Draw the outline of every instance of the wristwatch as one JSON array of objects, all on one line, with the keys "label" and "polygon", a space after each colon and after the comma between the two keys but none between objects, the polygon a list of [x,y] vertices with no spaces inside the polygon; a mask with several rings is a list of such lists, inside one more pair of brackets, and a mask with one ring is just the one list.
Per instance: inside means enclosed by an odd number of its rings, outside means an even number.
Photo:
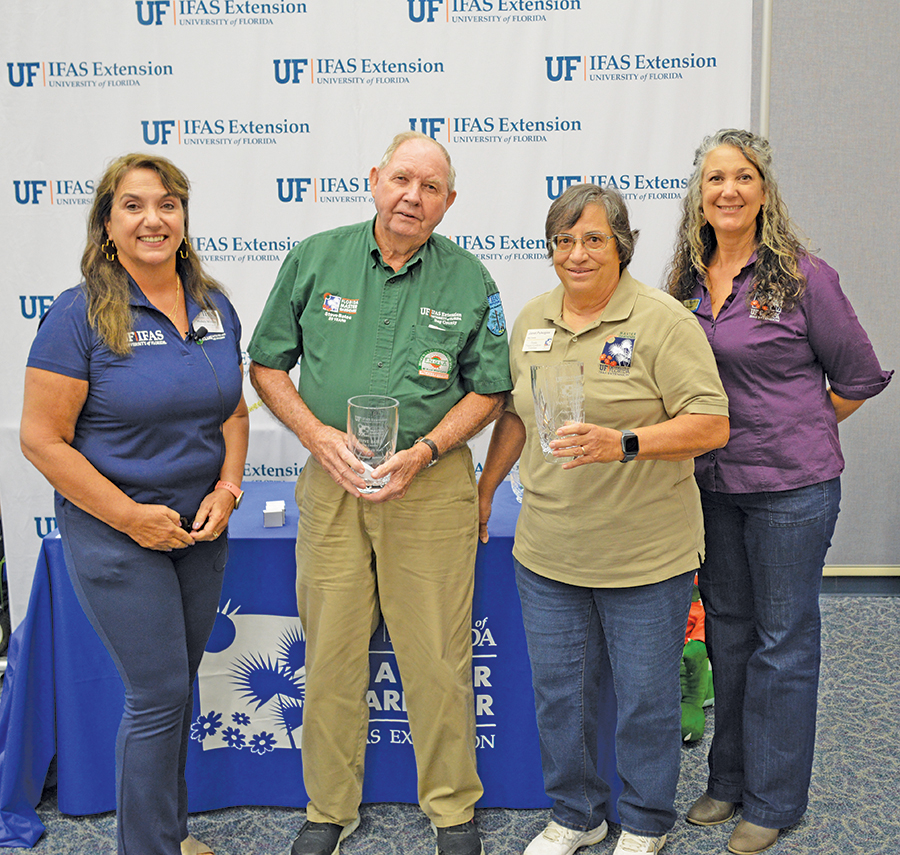
[{"label": "wristwatch", "polygon": [[219,480],[213,489],[224,489],[230,492],[235,497],[234,510],[238,509],[241,503],[244,493],[239,487],[232,483]]},{"label": "wristwatch", "polygon": [[416,439],[413,445],[420,443],[420,442],[425,444],[430,448],[432,460],[427,464],[426,468],[429,468],[437,463],[440,458],[440,453],[435,443],[430,439],[423,436]]},{"label": "wristwatch", "polygon": [[629,430],[622,431],[621,444],[624,456],[620,462],[624,463],[632,461],[638,456],[639,450],[639,438],[635,433]]}]

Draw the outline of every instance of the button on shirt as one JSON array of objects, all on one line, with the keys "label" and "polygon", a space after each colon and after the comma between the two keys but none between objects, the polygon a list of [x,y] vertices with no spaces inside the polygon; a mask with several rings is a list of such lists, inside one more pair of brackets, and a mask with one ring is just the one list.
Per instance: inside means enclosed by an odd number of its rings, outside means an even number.
[{"label": "button on shirt", "polygon": [[828,383],[838,396],[852,400],[865,400],[884,390],[893,372],[882,370],[870,342],[840,286],[837,272],[820,260],[806,255],[799,264],[808,284],[799,304],[789,312],[782,311],[771,319],[760,318],[748,302],[756,259],[755,253],[734,281],[732,294],[713,320],[709,292],[699,280],[692,296],[701,301],[695,314],[710,341],[730,404],[731,430],[728,446],[695,459],[697,484],[709,491],[736,493],[791,490],[838,477],[843,468],[836,416],[827,391]]},{"label": "button on shirt", "polygon": [[406,448],[438,424],[447,412],[468,393],[489,394],[510,390],[506,329],[497,288],[488,272],[476,257],[443,236],[433,235],[398,272],[384,263],[374,237],[372,220],[311,236],[291,250],[284,262],[248,348],[251,359],[270,368],[288,371],[301,359],[298,392],[317,419],[337,429],[346,431],[347,399],[360,394],[383,394],[399,399],[400,424],[397,448]]}]

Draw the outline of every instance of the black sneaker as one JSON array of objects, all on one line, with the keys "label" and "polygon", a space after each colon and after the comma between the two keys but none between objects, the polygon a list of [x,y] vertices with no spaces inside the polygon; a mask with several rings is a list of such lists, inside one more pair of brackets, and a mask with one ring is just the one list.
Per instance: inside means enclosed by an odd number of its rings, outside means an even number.
[{"label": "black sneaker", "polygon": [[436,851],[437,855],[484,855],[484,850],[474,819],[462,824],[443,828],[433,827],[437,837],[437,846]]},{"label": "black sneaker", "polygon": [[338,855],[340,842],[352,833],[359,826],[359,816],[347,826],[332,823],[304,822],[292,846],[291,855]]}]

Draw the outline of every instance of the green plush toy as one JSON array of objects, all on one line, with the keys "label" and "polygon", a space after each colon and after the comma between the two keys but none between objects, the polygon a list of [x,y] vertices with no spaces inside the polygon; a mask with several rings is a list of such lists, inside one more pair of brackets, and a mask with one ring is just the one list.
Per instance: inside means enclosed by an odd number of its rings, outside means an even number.
[{"label": "green plush toy", "polygon": [[705,727],[704,707],[712,697],[712,682],[705,642],[693,638],[685,645],[680,670],[682,694],[681,710],[682,738],[684,742],[693,742],[703,738]]},{"label": "green plush toy", "polygon": [[683,742],[694,742],[703,738],[705,727],[705,717],[703,708],[712,704],[713,698],[712,678],[705,641],[705,616],[699,594],[699,589],[695,583],[686,633],[686,641],[681,662],[680,674],[682,695],[681,711],[682,735]]}]

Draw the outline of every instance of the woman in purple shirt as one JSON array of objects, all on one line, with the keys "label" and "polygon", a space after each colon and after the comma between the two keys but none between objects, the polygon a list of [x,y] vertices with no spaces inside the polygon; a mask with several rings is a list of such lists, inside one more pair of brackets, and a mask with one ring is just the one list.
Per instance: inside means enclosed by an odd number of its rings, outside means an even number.
[{"label": "woman in purple shirt", "polygon": [[700,588],[706,611],[706,638],[715,678],[715,731],[710,751],[708,788],[687,813],[688,822],[704,826],[728,822],[740,802],[743,816],[730,837],[727,849],[739,855],[753,855],[774,845],[780,829],[796,823],[806,810],[813,754],[820,652],[819,594],[824,561],[838,515],[842,461],[837,424],[888,385],[892,372],[883,371],[833,269],[804,250],[794,233],[771,170],[770,143],[747,131],[726,129],[706,138],[696,152],[668,281],[668,291],[694,311],[709,338],[729,400],[732,436],[726,447],[695,459],[706,528],[706,559],[700,570]]}]

